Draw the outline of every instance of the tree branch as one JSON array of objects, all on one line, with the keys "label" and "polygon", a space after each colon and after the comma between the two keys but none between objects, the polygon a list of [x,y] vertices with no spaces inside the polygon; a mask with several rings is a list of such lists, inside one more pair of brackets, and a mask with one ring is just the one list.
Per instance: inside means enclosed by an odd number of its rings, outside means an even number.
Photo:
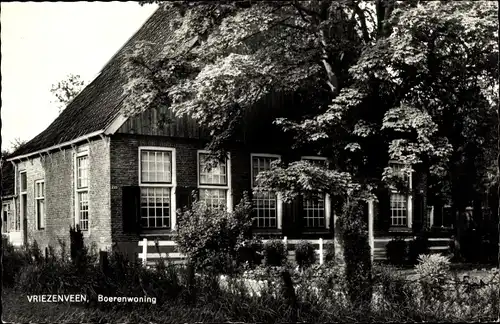
[{"label": "tree branch", "polygon": [[295,0],[292,5],[296,8],[300,15],[302,19],[306,22],[310,23],[311,22],[309,19],[308,20],[304,14],[306,14],[310,16],[315,17],[319,16],[319,13],[313,10],[312,10],[300,5],[299,2],[300,1]]},{"label": "tree branch", "polygon": [[369,33],[367,28],[366,19],[364,12],[359,6],[358,4],[354,4],[354,11],[359,18],[360,20],[361,28],[364,40],[367,43],[369,43],[370,39]]}]

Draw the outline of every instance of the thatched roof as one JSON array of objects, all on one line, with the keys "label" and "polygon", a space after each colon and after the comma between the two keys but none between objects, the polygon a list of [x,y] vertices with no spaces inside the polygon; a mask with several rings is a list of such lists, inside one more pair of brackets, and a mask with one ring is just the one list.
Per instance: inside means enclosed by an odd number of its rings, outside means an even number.
[{"label": "thatched roof", "polygon": [[170,33],[168,29],[171,12],[165,10],[160,7],[135,34],[115,55],[101,71],[99,75],[86,87],[82,91],[45,130],[14,152],[11,157],[25,155],[67,142],[74,140],[80,137],[106,129],[118,116],[122,107],[124,97],[123,88],[126,82],[122,69],[126,53],[133,48],[140,41],[146,41],[154,43],[152,50],[160,50],[167,40]]}]

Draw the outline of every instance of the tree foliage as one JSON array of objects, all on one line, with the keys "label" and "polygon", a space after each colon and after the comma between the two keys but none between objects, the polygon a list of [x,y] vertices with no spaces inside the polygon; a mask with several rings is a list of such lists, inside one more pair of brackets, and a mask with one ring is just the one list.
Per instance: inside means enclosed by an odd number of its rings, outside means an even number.
[{"label": "tree foliage", "polygon": [[52,85],[51,92],[55,98],[55,102],[58,106],[59,112],[60,114],[72,100],[79,94],[86,84],[79,75],[69,74],[65,79],[57,83]]},{"label": "tree foliage", "polygon": [[207,148],[222,153],[230,141],[236,140],[243,114],[270,93],[306,93],[300,116],[278,118],[274,122],[294,137],[297,148],[306,147],[331,158],[331,169],[322,171],[300,163],[278,166],[270,173],[280,175],[268,178],[261,185],[287,191],[285,196],[303,189],[316,188],[333,192],[346,191],[350,182],[366,188],[377,188],[393,184],[394,170],[388,165],[390,160],[406,163],[413,169],[428,171],[430,188],[434,193],[452,197],[459,208],[464,208],[470,196],[489,186],[497,179],[492,152],[497,135],[494,130],[496,97],[492,95],[498,87],[498,42],[497,2],[483,1],[314,1],[219,1],[186,1],[161,3],[162,10],[170,10],[172,17],[167,27],[170,37],[159,53],[152,44],[142,43],[130,53],[124,72],[130,81],[126,86],[125,111],[136,115],[151,105],[168,104],[177,115],[188,114],[211,131],[212,140]]}]

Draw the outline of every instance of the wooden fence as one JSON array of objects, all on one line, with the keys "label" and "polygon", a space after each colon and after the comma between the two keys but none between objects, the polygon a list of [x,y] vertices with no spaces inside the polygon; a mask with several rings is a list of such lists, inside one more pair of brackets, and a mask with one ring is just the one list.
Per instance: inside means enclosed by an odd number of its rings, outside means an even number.
[{"label": "wooden fence", "polygon": [[[143,238],[138,244],[141,251],[138,255],[138,258],[142,261],[143,265],[150,265],[160,259],[167,259],[174,263],[185,263],[185,256],[180,253],[176,250],[177,245],[175,241],[165,240],[148,240],[147,238]],[[331,244],[335,240],[326,240],[321,238],[316,240],[288,240],[286,236],[282,240],[288,251],[288,259],[291,261],[295,259],[295,246],[301,241],[305,241],[309,242],[313,245],[318,256],[318,260],[321,265],[325,262],[326,253],[326,244]],[[263,240],[264,244],[270,240]]]},{"label": "wooden fence", "polygon": [[[150,265],[160,259],[167,259],[172,262],[181,264],[185,263],[185,256],[177,251],[177,245],[175,241],[167,240],[149,240],[146,238],[138,242],[139,247],[141,252],[138,253],[138,257],[144,265]],[[386,259],[386,245],[393,237],[377,237],[373,239],[372,253],[374,261],[382,261]],[[308,239],[303,240],[312,243],[318,256],[319,264],[324,264],[326,255],[326,245],[335,242],[331,239],[321,239],[313,240]],[[429,238],[430,252],[446,252],[449,248],[450,238]],[[295,247],[301,240],[288,240],[286,236],[282,240],[288,251],[288,259],[293,262],[295,258]],[[339,252],[340,248],[338,244],[334,244],[335,248],[335,255]],[[404,240],[409,241],[414,237],[409,237]],[[264,244],[270,240],[263,240]]]}]

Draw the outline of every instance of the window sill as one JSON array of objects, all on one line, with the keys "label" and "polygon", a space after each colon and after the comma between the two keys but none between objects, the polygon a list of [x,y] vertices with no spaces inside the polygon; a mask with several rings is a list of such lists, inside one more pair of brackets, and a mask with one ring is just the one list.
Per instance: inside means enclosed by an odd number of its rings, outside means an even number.
[{"label": "window sill", "polygon": [[399,227],[391,226],[388,231],[391,233],[397,232],[404,233],[411,233],[412,231],[412,229],[408,227]]},{"label": "window sill", "polygon": [[154,236],[160,234],[173,234],[176,232],[170,228],[149,228],[147,229],[141,229],[140,233],[142,237],[143,236]]},{"label": "window sill", "polygon": [[280,235],[282,234],[282,230],[277,228],[253,228],[252,230],[253,234],[260,235]]}]

